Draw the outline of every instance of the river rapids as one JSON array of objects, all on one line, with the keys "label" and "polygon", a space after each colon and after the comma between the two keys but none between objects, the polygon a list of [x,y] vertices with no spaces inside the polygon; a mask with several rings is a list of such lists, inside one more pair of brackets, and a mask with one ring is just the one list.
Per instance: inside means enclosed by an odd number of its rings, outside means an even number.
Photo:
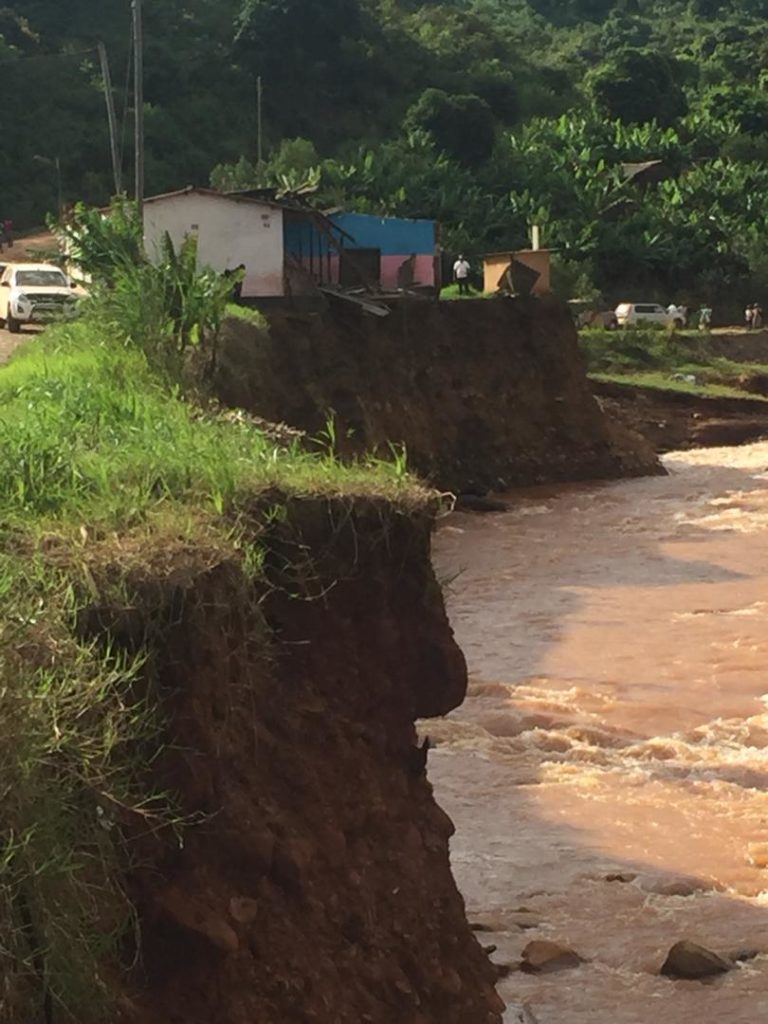
[{"label": "river rapids", "polygon": [[[456,823],[451,860],[471,921],[483,927],[482,942],[499,946],[492,959],[514,968],[498,989],[510,1003],[528,1003],[540,1024],[758,1024],[768,1012],[768,442],[737,448],[687,452],[666,457],[669,476],[597,485],[519,492],[510,496],[511,511],[495,516],[453,515],[439,530],[435,545],[436,569],[447,588],[450,619],[470,665],[469,699],[450,717],[424,726],[435,745],[428,768],[438,799]],[[749,954],[733,971],[713,981],[671,981],[658,973],[669,948],[684,938],[726,955]],[[517,972],[522,950],[531,939],[548,939],[573,947],[587,962],[574,969],[539,976]]]}]

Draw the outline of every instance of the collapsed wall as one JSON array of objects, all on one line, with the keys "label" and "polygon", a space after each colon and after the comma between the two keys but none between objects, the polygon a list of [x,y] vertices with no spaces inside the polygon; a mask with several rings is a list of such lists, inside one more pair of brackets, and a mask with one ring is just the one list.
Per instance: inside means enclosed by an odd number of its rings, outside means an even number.
[{"label": "collapsed wall", "polygon": [[91,608],[82,627],[127,647],[147,644],[171,743],[150,761],[155,786],[178,795],[182,842],[175,834],[161,841],[141,827],[133,840],[134,868],[127,883],[138,914],[141,956],[132,994],[123,1004],[130,1024],[195,1020],[199,1024],[287,1024],[317,1020],[318,1024],[500,1024],[502,1005],[494,989],[495,971],[470,930],[448,863],[451,822],[434,801],[414,729],[416,717],[443,715],[463,701],[466,684],[465,661],[453,638],[430,562],[431,512],[406,511],[376,499],[288,501],[278,497],[260,546],[268,555],[255,583],[238,563],[203,551],[163,555],[163,572],[128,573],[129,607]]},{"label": "collapsed wall", "polygon": [[573,321],[565,306],[533,299],[499,299],[455,302],[403,301],[394,304],[388,318],[378,318],[338,304],[322,315],[271,315],[266,329],[233,317],[223,325],[214,389],[223,403],[302,430],[314,439],[324,435],[330,414],[334,419],[334,442],[341,453],[376,451],[389,456],[391,443],[406,445],[409,466],[443,490],[478,493],[543,482],[639,475],[661,471],[652,449],[643,439],[608,419],[591,392]]}]

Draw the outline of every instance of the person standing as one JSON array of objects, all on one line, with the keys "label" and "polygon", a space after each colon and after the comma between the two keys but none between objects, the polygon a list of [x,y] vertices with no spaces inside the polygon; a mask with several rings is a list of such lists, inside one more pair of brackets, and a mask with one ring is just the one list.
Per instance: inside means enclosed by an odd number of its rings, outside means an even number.
[{"label": "person standing", "polygon": [[698,325],[700,330],[709,330],[711,326],[712,313],[712,309],[708,304],[703,303],[699,311],[699,321]]},{"label": "person standing", "polygon": [[471,267],[469,263],[462,254],[459,254],[453,268],[454,278],[458,285],[460,295],[466,295],[470,294],[469,278]]},{"label": "person standing", "polygon": [[745,308],[744,314],[745,324],[747,330],[752,330],[754,323],[754,306],[751,304]]},{"label": "person standing", "polygon": [[763,312],[761,304],[757,303],[753,305],[752,325],[754,329],[761,329],[763,325]]}]

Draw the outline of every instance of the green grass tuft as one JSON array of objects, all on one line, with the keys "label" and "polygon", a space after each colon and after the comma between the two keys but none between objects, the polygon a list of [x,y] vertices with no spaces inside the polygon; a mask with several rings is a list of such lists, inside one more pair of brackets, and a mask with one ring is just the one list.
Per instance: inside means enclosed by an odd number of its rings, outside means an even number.
[{"label": "green grass tuft", "polygon": [[405,503],[423,500],[426,492],[403,471],[402,459],[364,461],[345,465],[331,453],[308,453],[297,444],[287,449],[277,446],[245,418],[200,411],[162,386],[139,351],[95,340],[86,324],[53,329],[41,342],[28,345],[0,373],[0,520],[27,525],[68,519],[115,529],[130,527],[169,503],[230,517],[261,492],[274,489],[289,494],[374,494]]},{"label": "green grass tuft", "polygon": [[98,322],[87,320],[57,327],[21,348],[0,375],[0,709],[0,1020],[43,1020],[52,1006],[55,1021],[90,1024],[112,1019],[111,986],[104,981],[104,964],[115,963],[133,925],[132,908],[119,883],[126,863],[119,822],[127,816],[151,829],[176,825],[172,800],[147,788],[142,744],[161,745],[157,708],[135,695],[146,652],[124,653],[82,638],[76,625],[82,612],[94,603],[127,608],[137,599],[125,582],[139,562],[148,577],[173,567],[174,552],[203,551],[210,560],[239,558],[246,579],[258,578],[263,562],[258,516],[266,526],[294,496],[383,498],[405,511],[422,507],[433,495],[408,475],[405,451],[396,448],[390,460],[369,459],[346,465],[335,455],[331,431],[324,453],[310,453],[297,444],[281,448],[244,417],[194,407],[153,372],[141,347],[102,338]]}]

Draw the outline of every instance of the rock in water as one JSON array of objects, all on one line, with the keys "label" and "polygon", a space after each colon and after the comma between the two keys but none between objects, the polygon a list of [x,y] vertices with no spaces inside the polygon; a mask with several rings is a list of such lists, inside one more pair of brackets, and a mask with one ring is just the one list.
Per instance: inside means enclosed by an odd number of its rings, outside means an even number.
[{"label": "rock in water", "polygon": [[694,980],[713,976],[728,972],[734,967],[733,962],[695,943],[685,940],[675,944],[671,949],[661,969],[660,973],[670,978]]},{"label": "rock in water", "polygon": [[520,968],[524,973],[546,973],[578,967],[585,960],[571,948],[556,942],[545,940],[534,940],[525,947]]},{"label": "rock in water", "polygon": [[509,504],[500,500],[488,497],[469,494],[462,494],[457,497],[455,507],[457,511],[471,511],[481,513],[492,513],[507,512],[510,508]]},{"label": "rock in water", "polygon": [[505,1011],[503,1019],[503,1024],[539,1024],[538,1020],[531,1010],[529,1005],[527,1004],[510,1004]]},{"label": "rock in water", "polygon": [[763,953],[760,950],[751,948],[744,948],[727,955],[729,959],[735,962],[747,962],[755,959]]}]

